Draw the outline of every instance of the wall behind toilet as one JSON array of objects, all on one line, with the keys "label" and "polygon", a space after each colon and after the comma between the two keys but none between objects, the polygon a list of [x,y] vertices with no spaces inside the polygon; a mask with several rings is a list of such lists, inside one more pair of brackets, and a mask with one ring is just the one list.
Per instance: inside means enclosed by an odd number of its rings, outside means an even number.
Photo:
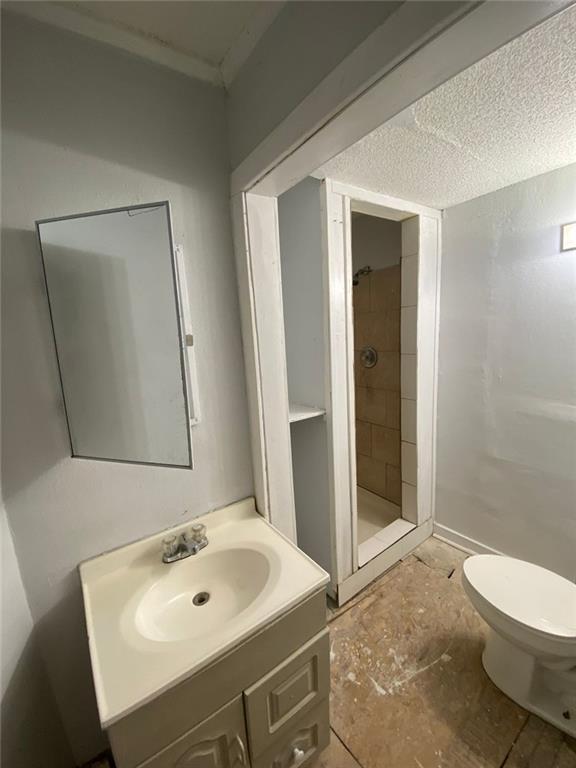
[{"label": "wall behind toilet", "polygon": [[[51,684],[77,763],[93,756],[103,745],[95,709],[77,566],[81,560],[249,495],[253,490],[242,350],[229,210],[229,179],[224,93],[219,90],[95,42],[6,12],[2,27],[3,208],[2,213],[3,494],[23,580]],[[35,219],[165,199],[171,201],[175,241],[184,245],[196,346],[203,423],[193,429],[195,467],[193,471],[71,459],[34,224]]]},{"label": "wall behind toilet", "polygon": [[436,521],[448,536],[476,548],[474,542],[539,564],[574,580],[576,574],[576,251],[560,252],[560,225],[576,220],[576,165],[572,165],[531,179],[446,210],[444,215],[439,363],[438,438]]}]

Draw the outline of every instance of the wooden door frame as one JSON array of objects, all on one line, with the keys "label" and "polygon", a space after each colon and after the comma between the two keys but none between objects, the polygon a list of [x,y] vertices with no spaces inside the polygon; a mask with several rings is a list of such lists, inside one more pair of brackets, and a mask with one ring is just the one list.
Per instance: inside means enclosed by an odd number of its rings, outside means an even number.
[{"label": "wooden door frame", "polygon": [[[338,316],[345,325],[345,330],[336,340],[332,339],[330,369],[331,375],[346,384],[345,393],[336,392],[335,412],[340,415],[333,424],[334,459],[345,456],[349,467],[348,483],[344,483],[340,477],[340,502],[333,507],[334,525],[339,545],[336,554],[347,563],[351,563],[351,569],[340,569],[339,583],[358,570],[355,429],[355,391],[353,357],[353,314],[351,212],[356,203],[367,204],[375,212],[379,210],[383,213],[394,211],[406,219],[418,216],[419,230],[418,315],[417,347],[418,353],[417,394],[417,445],[418,455],[417,478],[417,523],[420,527],[434,516],[436,450],[436,407],[437,393],[441,239],[442,211],[394,197],[372,192],[343,183],[326,180],[326,196],[332,202],[326,210],[340,212],[340,218],[333,214],[328,216],[328,227],[341,227],[340,237],[333,235],[324,259],[331,272],[331,282],[337,286],[344,284],[345,290],[339,292],[340,305],[330,302],[330,311]],[[347,505],[343,502],[345,490],[350,501]],[[344,443],[348,449],[345,455]]]}]

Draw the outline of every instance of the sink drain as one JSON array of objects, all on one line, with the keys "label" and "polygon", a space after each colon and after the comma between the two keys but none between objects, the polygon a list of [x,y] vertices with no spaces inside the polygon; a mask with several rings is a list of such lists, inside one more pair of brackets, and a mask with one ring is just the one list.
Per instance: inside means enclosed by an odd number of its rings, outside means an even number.
[{"label": "sink drain", "polygon": [[205,591],[197,593],[194,597],[192,601],[195,606],[200,606],[204,605],[208,602],[210,598],[210,594]]}]

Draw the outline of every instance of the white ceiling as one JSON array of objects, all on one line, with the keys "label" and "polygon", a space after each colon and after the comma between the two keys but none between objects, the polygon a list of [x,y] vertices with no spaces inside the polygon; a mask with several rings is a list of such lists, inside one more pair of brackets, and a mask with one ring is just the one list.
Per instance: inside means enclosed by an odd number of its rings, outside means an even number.
[{"label": "white ceiling", "polygon": [[2,5],[13,10],[131,51],[193,76],[219,84],[229,85],[263,34],[283,7],[285,0],[89,0],[58,2],[9,2]]},{"label": "white ceiling", "polygon": [[576,4],[497,51],[435,90],[320,168],[315,176],[326,177],[436,208],[445,208],[559,167],[576,162]]}]

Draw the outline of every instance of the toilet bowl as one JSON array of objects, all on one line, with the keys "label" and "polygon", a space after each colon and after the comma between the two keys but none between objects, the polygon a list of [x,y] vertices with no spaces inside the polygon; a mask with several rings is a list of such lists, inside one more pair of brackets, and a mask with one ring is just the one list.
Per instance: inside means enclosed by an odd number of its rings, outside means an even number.
[{"label": "toilet bowl", "polygon": [[497,687],[519,704],[572,736],[576,736],[576,584],[542,567],[523,561],[499,555],[476,555],[465,560],[463,568],[463,586],[474,607],[491,628],[482,658],[484,669]]}]

